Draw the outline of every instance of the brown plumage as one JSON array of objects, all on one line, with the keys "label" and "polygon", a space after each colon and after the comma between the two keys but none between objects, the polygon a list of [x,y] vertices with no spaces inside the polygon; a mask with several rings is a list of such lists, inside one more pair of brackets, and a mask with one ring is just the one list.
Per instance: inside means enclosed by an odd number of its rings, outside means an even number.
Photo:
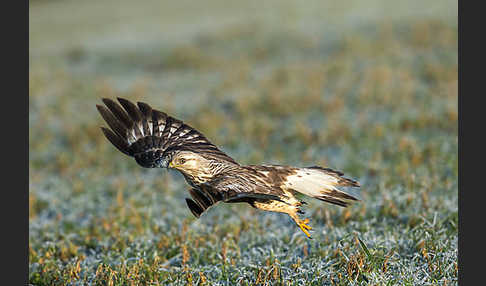
[{"label": "brown plumage", "polygon": [[119,104],[110,99],[103,98],[105,106],[97,105],[98,110],[110,128],[100,127],[106,137],[119,151],[134,158],[138,164],[147,168],[173,168],[181,172],[191,187],[189,191],[191,198],[186,198],[187,206],[197,218],[209,208],[219,202],[231,203],[244,202],[258,209],[286,213],[290,216],[306,235],[310,238],[308,220],[299,219],[298,214],[304,213],[301,209],[304,202],[297,199],[295,195],[299,193],[330,203],[345,207],[351,202],[359,200],[348,190],[339,189],[338,187],[359,187],[359,182],[344,177],[342,172],[317,166],[299,168],[295,167],[275,165],[253,165],[243,166],[220,150],[199,132],[188,125],[160,111],[153,109],[147,104],[140,102],[136,105],[126,99],[118,98]]}]

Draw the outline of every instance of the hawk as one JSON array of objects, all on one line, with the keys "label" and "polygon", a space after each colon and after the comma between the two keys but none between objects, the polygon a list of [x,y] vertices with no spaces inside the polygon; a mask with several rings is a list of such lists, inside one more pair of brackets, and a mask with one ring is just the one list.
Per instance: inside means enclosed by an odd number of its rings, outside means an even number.
[{"label": "hawk", "polygon": [[306,203],[295,196],[301,194],[343,207],[359,199],[349,191],[337,187],[361,187],[357,181],[344,177],[342,172],[318,166],[298,167],[275,165],[241,165],[214,145],[200,132],[181,121],[142,102],[133,103],[126,99],[117,98],[119,103],[107,98],[102,99],[105,106],[97,105],[97,109],[110,128],[101,127],[105,136],[119,151],[134,158],[139,165],[146,168],[173,168],[180,172],[190,186],[189,193],[191,198],[186,198],[187,206],[197,219],[209,208],[219,202],[230,203],[247,203],[258,209],[288,214],[307,237],[311,238],[309,231],[313,228],[308,225],[310,219],[301,219],[298,215],[304,213],[301,208]]}]

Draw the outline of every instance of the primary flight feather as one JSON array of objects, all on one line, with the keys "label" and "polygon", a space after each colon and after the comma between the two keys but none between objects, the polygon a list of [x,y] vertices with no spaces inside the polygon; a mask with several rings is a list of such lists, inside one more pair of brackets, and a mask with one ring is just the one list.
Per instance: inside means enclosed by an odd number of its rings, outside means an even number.
[{"label": "primary flight feather", "polygon": [[337,187],[360,187],[358,181],[343,177],[343,172],[317,166],[307,167],[297,167],[274,165],[241,165],[220,150],[198,131],[181,121],[170,116],[165,113],[151,108],[148,104],[140,102],[134,103],[122,98],[118,98],[119,104],[109,98],[102,99],[105,106],[97,105],[98,110],[110,128],[100,127],[106,137],[119,151],[134,158],[138,164],[147,168],[172,168],[181,172],[190,186],[189,193],[192,198],[186,198],[187,205],[193,214],[198,217],[209,208],[219,202],[232,203],[245,202],[258,209],[288,214],[305,234],[310,238],[308,219],[301,219],[303,201],[298,200],[295,195],[299,193],[330,203],[345,207],[351,202],[359,200],[350,192]]}]

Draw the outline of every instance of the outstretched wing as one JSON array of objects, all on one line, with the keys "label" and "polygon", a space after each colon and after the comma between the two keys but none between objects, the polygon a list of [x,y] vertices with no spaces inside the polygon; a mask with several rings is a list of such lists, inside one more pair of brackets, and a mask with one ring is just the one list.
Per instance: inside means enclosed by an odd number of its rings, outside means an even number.
[{"label": "outstretched wing", "polygon": [[148,104],[141,102],[137,102],[137,105],[123,98],[117,98],[120,105],[108,98],[101,99],[106,106],[97,105],[98,110],[111,129],[100,127],[107,139],[120,151],[129,156],[135,157],[136,161],[143,167],[155,167],[160,166],[159,161],[167,150],[188,150],[202,154],[207,153],[211,153],[212,157],[236,163],[233,159],[221,151],[198,131],[181,121],[170,116],[163,112],[151,108]]},{"label": "outstretched wing", "polygon": [[217,176],[212,180],[206,183],[201,184],[196,188],[189,190],[192,199],[186,198],[186,203],[193,214],[198,217],[209,208],[221,201],[228,203],[246,202],[250,204],[255,201],[273,200],[282,201],[283,192],[279,189],[275,189],[263,184],[253,179],[251,174],[247,173],[241,173],[237,175],[225,174]]}]

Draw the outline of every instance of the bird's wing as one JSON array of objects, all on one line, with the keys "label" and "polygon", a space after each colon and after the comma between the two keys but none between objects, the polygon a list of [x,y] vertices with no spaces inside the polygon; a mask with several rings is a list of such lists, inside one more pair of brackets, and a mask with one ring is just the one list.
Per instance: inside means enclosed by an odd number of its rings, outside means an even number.
[{"label": "bird's wing", "polygon": [[181,121],[170,116],[163,112],[151,108],[148,104],[141,102],[137,102],[137,105],[123,98],[117,98],[120,105],[111,99],[105,98],[101,100],[107,106],[97,105],[98,110],[110,128],[100,127],[107,139],[120,151],[129,156],[135,157],[138,163],[144,167],[155,167],[155,163],[164,153],[167,149],[184,149],[202,153],[206,152],[217,158],[234,163],[236,163],[233,159],[220,150],[206,138],[203,134]]},{"label": "bird's wing", "polygon": [[273,200],[282,201],[283,192],[279,189],[275,189],[263,184],[251,177],[251,174],[245,173],[241,173],[237,175],[231,175],[225,174],[219,175],[210,181],[190,190],[189,189],[192,199],[186,198],[186,203],[193,214],[198,217],[210,207],[221,201],[228,203],[246,202],[250,203],[256,200]]}]

